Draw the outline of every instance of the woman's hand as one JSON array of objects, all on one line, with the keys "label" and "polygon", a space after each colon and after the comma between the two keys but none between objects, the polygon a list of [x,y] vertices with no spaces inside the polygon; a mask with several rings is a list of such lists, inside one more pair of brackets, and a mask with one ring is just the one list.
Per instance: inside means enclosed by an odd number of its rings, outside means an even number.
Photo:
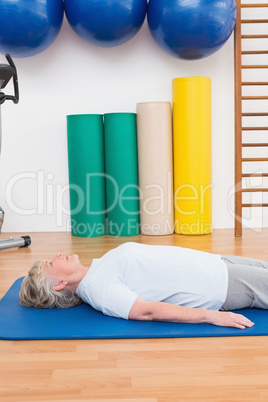
[{"label": "woman's hand", "polygon": [[184,323],[208,323],[219,326],[233,327],[241,329],[245,329],[245,327],[251,327],[255,324],[242,315],[229,312],[223,312],[219,311],[185,307],[163,302],[148,302],[139,297],[138,297],[131,308],[128,319],[147,321],[158,321]]},{"label": "woman's hand", "polygon": [[221,326],[232,327],[241,329],[245,329],[247,327],[251,327],[255,324],[243,315],[230,312],[215,311],[211,311],[211,318],[210,323],[214,325]]}]

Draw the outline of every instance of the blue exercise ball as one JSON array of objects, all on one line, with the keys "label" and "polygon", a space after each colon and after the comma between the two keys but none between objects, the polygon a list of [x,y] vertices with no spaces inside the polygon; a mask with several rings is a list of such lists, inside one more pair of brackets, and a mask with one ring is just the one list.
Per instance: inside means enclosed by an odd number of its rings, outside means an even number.
[{"label": "blue exercise ball", "polygon": [[100,47],[111,47],[120,45],[131,39],[140,29],[145,19],[147,8],[147,0],[65,0],[64,4],[66,17],[74,31],[82,38],[86,41]]},{"label": "blue exercise ball", "polygon": [[149,2],[147,15],[149,28],[152,35],[157,44],[166,52],[175,57],[188,60],[204,58],[214,53],[221,48],[230,36],[235,26],[236,14],[236,4],[235,0],[150,0]]},{"label": "blue exercise ball", "polygon": [[55,40],[60,30],[62,24],[64,12],[63,4],[63,0],[0,0],[0,53],[6,54],[7,53],[14,57],[29,57],[37,54],[48,48]]}]

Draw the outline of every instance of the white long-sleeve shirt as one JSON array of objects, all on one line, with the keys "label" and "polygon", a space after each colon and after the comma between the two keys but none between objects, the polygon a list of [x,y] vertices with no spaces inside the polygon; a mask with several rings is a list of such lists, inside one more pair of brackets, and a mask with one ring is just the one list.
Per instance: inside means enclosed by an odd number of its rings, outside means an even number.
[{"label": "white long-sleeve shirt", "polygon": [[130,311],[137,297],[140,297],[146,301],[156,302],[165,302],[183,306],[219,310],[225,301],[227,293],[228,279],[227,267],[219,254],[214,254],[173,246],[166,246],[146,245],[128,242],[108,252],[99,259],[94,259],[87,273],[80,283],[76,291],[83,301],[107,315],[127,319]]}]

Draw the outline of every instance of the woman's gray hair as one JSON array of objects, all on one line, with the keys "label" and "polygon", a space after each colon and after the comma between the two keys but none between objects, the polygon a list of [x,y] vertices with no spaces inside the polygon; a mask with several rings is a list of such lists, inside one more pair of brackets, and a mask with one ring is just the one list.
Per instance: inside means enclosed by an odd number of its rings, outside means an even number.
[{"label": "woman's gray hair", "polygon": [[46,260],[38,260],[33,265],[29,271],[27,276],[23,279],[19,295],[20,297],[20,305],[29,307],[44,308],[52,308],[56,307],[61,308],[67,308],[74,307],[82,303],[81,298],[76,295],[73,291],[66,289],[59,291],[54,290],[54,285],[56,281],[56,278],[46,276],[43,269]]}]

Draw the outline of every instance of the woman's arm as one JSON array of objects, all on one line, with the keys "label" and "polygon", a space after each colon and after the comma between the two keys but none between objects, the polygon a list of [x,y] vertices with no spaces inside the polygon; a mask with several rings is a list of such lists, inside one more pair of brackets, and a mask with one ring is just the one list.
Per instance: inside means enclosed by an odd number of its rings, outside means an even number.
[{"label": "woman's arm", "polygon": [[162,321],[182,323],[208,323],[219,326],[225,326],[243,329],[246,327],[251,327],[255,324],[242,315],[229,312],[225,312],[195,308],[190,308],[162,302],[146,302],[138,296],[131,309],[129,315],[129,319],[135,320],[152,321]]}]

